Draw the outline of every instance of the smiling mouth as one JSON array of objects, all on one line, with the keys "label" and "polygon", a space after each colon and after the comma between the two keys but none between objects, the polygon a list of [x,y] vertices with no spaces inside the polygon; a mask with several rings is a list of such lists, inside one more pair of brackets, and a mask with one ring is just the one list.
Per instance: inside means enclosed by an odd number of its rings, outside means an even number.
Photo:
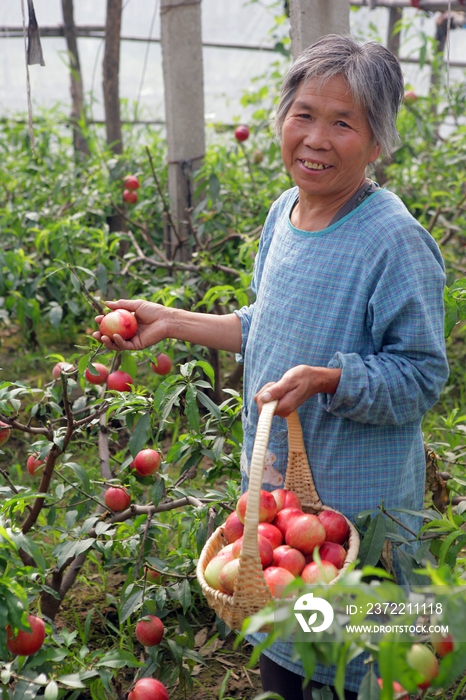
[{"label": "smiling mouth", "polygon": [[316,170],[323,170],[327,169],[331,167],[330,165],[326,165],[305,160],[301,160],[305,167],[309,169]]}]

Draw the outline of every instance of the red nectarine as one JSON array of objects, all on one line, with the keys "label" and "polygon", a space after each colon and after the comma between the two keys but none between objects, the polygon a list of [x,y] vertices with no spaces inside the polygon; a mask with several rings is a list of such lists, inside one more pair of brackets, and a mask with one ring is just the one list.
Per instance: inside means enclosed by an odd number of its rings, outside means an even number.
[{"label": "red nectarine", "polygon": [[104,365],[100,363],[92,364],[93,369],[99,373],[96,375],[91,373],[88,367],[85,371],[85,376],[87,380],[91,383],[96,385],[100,385],[104,384],[109,374],[109,369]]},{"label": "red nectarine", "polygon": [[131,339],[137,332],[138,325],[135,315],[124,309],[117,309],[106,314],[102,319],[100,323],[100,331],[102,335],[109,336],[111,339],[116,334],[120,335],[125,341]]},{"label": "red nectarine", "polygon": [[6,423],[2,422],[0,422],[0,447],[5,444],[8,440],[10,436],[11,432],[11,428]]},{"label": "red nectarine", "polygon": [[[259,518],[259,522],[272,522],[277,513],[277,506],[274,497],[269,491],[261,490],[260,495]],[[239,520],[244,524],[245,519],[248,495],[247,491],[241,495],[236,506],[236,510]]]},{"label": "red nectarine", "polygon": [[271,566],[264,570],[264,577],[271,593],[274,598],[279,598],[283,596],[284,590],[295,578],[291,572],[284,568]]},{"label": "red nectarine", "polygon": [[135,635],[139,642],[144,646],[148,647],[158,645],[162,639],[164,634],[164,626],[161,620],[157,616],[151,615],[147,615],[137,623],[135,629]]},{"label": "red nectarine", "polygon": [[104,498],[105,505],[110,509],[117,512],[124,510],[129,506],[131,502],[131,498],[128,492],[124,488],[120,487],[114,487],[110,486],[105,493]]},{"label": "red nectarine", "polygon": [[7,646],[10,652],[17,655],[28,656],[37,652],[41,647],[45,638],[45,627],[42,619],[33,615],[28,615],[28,623],[30,627],[30,631],[20,630],[15,636],[10,626],[6,627],[7,637]]}]

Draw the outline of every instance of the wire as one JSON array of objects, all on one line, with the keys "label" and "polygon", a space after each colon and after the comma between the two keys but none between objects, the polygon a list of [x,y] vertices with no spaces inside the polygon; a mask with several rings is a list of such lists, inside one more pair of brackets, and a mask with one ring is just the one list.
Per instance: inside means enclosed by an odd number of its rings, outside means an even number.
[{"label": "wire", "polygon": [[94,113],[93,109],[94,99],[94,91],[96,72],[97,68],[97,64],[101,50],[105,42],[105,38],[101,38],[96,54],[92,74],[92,79],[90,93],[90,115],[93,121],[94,119]]}]

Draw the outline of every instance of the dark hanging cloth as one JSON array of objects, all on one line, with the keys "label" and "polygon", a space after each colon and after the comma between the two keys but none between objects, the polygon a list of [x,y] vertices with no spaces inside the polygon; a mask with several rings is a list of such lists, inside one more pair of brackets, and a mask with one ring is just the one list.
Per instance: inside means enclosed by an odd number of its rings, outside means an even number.
[{"label": "dark hanging cloth", "polygon": [[33,0],[27,0],[28,4],[28,13],[29,17],[28,32],[27,61],[28,65],[39,64],[45,66],[40,39],[39,29],[34,10]]}]

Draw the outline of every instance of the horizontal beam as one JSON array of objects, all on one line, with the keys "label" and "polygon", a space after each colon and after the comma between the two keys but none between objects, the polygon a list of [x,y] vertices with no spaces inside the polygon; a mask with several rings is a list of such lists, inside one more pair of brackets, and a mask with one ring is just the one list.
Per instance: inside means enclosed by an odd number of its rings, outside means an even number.
[{"label": "horizontal beam", "polygon": [[[266,51],[273,52],[276,50],[271,46],[264,46],[262,47],[250,45],[236,44],[229,44],[209,42],[203,42],[203,46],[209,48],[214,48],[255,51]],[[104,27],[76,27],[77,36],[91,38],[104,38]],[[22,28],[0,28],[0,38],[18,38],[23,36],[23,32]],[[46,27],[41,29],[41,37],[59,37],[64,36],[62,27]],[[120,40],[127,41],[132,41],[160,43],[160,39],[152,39],[136,37],[128,37],[122,36]],[[466,68],[466,61],[449,61],[449,66],[453,68]],[[418,59],[410,57],[398,57],[401,63],[419,63]],[[391,0],[379,0],[380,3],[384,2],[388,3]],[[90,31],[95,32],[102,32],[102,34],[93,33],[89,33]],[[402,2],[406,0],[393,0],[398,2]],[[424,61],[428,65],[430,61]]]},{"label": "horizontal beam", "polygon": [[[448,0],[419,0],[419,9],[424,11],[433,12],[443,12],[448,10],[449,3]],[[413,6],[410,0],[376,0],[376,7],[395,8],[411,8]],[[450,4],[451,6],[451,10],[460,10],[466,11],[466,6],[457,0],[452,0]],[[369,0],[351,0],[351,5],[357,7],[363,7],[370,6]]]},{"label": "horizontal beam", "polygon": [[[275,48],[271,45],[266,45],[262,46],[242,44],[226,44],[215,42],[203,42],[203,46],[210,48],[224,48],[242,50],[250,50],[274,52]],[[105,26],[94,26],[76,26],[76,36],[83,38],[105,38]],[[41,37],[64,37],[64,27],[60,26],[40,26],[40,32]],[[0,38],[23,38],[23,28],[16,26],[14,27],[0,27]],[[121,36],[121,40],[125,41],[149,43],[161,43],[160,38],[152,38],[133,36]]]},{"label": "horizontal beam", "polygon": [[[129,125],[165,125],[165,121],[161,120],[128,120],[122,119],[120,124]],[[4,117],[0,116],[0,124],[7,124],[11,123],[20,124],[27,124],[28,120],[23,118],[9,117]],[[105,126],[106,122],[105,120],[93,119],[86,119],[86,124],[99,125]],[[39,123],[46,123],[47,120],[39,115],[34,116],[34,122]],[[65,124],[69,125],[71,119],[60,119],[55,123]],[[233,128],[237,125],[235,124],[222,124],[222,127],[227,126]]]}]

